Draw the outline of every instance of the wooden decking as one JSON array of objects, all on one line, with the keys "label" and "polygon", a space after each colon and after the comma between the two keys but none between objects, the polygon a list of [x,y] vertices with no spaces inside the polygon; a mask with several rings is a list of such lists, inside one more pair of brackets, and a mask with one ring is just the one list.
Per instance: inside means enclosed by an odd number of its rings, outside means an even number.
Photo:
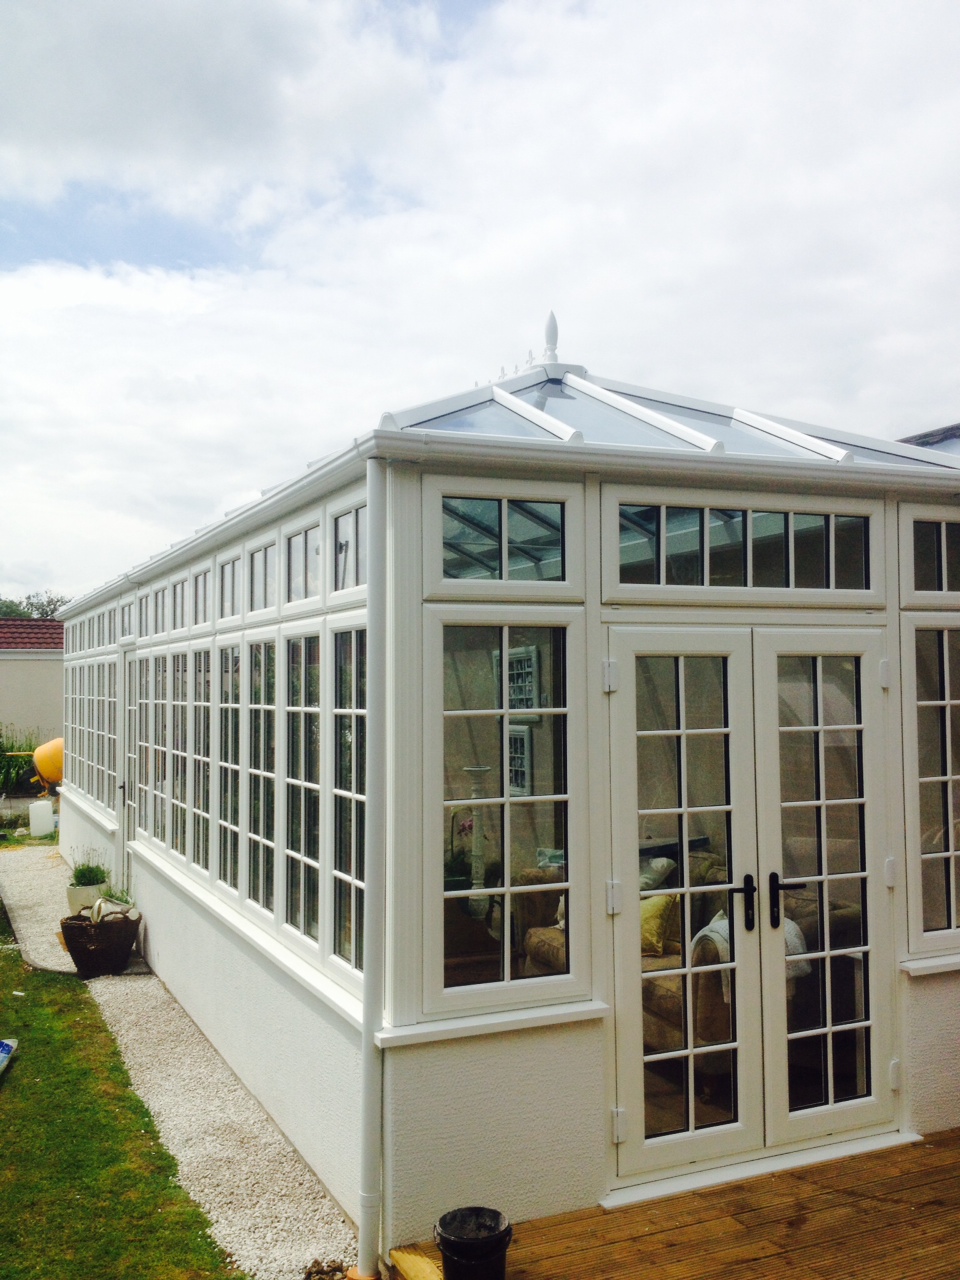
[{"label": "wooden decking", "polygon": [[[507,1280],[559,1280],[574,1276],[653,1280],[807,1280],[917,1280],[936,1277],[960,1277],[960,1130],[951,1130],[917,1143],[609,1211],[598,1208],[517,1224],[507,1259]],[[440,1264],[439,1252],[431,1241],[418,1247],[414,1256]]]}]

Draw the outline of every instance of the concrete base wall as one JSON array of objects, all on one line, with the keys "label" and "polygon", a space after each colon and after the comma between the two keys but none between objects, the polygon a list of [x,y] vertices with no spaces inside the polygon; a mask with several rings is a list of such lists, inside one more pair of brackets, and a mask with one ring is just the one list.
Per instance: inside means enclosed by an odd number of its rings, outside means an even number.
[{"label": "concrete base wall", "polygon": [[122,884],[122,869],[118,864],[117,853],[117,836],[115,832],[111,832],[85,810],[72,803],[69,795],[61,794],[59,799],[60,815],[60,846],[61,854],[71,867],[81,862],[98,863],[108,868],[115,884]]},{"label": "concrete base wall", "polygon": [[285,974],[234,929],[214,917],[167,876],[134,856],[132,893],[144,917],[145,955],[148,963],[324,1183],[346,1214],[355,1221],[359,1213],[359,1123],[360,1033],[296,979]]},{"label": "concrete base wall", "polygon": [[384,1227],[386,1248],[431,1237],[433,1223],[447,1210],[465,1205],[486,1205],[503,1211],[513,1222],[596,1205],[606,1191],[605,1157],[611,1129],[603,1104],[604,1061],[601,1021],[532,1029],[391,1049],[385,1053],[385,1204]]}]

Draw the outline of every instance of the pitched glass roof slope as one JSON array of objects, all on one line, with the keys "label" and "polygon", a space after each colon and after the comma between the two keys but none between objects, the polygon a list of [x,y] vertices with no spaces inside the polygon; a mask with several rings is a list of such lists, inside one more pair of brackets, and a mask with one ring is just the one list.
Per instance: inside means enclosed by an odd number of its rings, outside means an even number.
[{"label": "pitched glass roof slope", "polygon": [[701,452],[787,462],[795,460],[831,466],[854,465],[954,469],[959,465],[941,451],[813,426],[774,415],[764,416],[729,406],[696,401],[605,379],[592,378],[579,366],[545,363],[501,382],[477,389],[474,396],[462,395],[385,417],[382,425],[403,431],[417,430],[543,441],[562,447],[603,446],[682,454],[686,459]]}]

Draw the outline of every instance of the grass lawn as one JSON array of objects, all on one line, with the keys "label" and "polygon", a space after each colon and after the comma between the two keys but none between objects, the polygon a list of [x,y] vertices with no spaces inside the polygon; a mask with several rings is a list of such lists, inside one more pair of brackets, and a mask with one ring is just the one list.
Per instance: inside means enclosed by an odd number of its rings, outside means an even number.
[{"label": "grass lawn", "polygon": [[[18,1038],[19,1049],[0,1082],[0,1280],[246,1280],[207,1233],[208,1222],[201,1210],[175,1182],[176,1164],[159,1140],[151,1116],[131,1088],[120,1054],[83,982],[73,976],[39,972],[24,965],[17,950],[0,950],[0,1038]],[[0,948],[14,939],[0,903]]]}]

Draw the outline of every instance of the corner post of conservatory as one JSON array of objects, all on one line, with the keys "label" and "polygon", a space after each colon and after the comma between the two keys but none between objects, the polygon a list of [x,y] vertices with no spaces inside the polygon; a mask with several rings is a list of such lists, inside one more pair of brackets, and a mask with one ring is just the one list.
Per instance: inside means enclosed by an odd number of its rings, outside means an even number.
[{"label": "corner post of conservatory", "polygon": [[387,462],[369,458],[366,469],[368,520],[367,605],[367,734],[365,832],[365,913],[360,1115],[361,1132],[358,1266],[350,1271],[351,1277],[380,1280],[379,1264],[382,1196],[382,1057],[375,1038],[382,1026],[385,976],[386,804],[387,600]]}]

